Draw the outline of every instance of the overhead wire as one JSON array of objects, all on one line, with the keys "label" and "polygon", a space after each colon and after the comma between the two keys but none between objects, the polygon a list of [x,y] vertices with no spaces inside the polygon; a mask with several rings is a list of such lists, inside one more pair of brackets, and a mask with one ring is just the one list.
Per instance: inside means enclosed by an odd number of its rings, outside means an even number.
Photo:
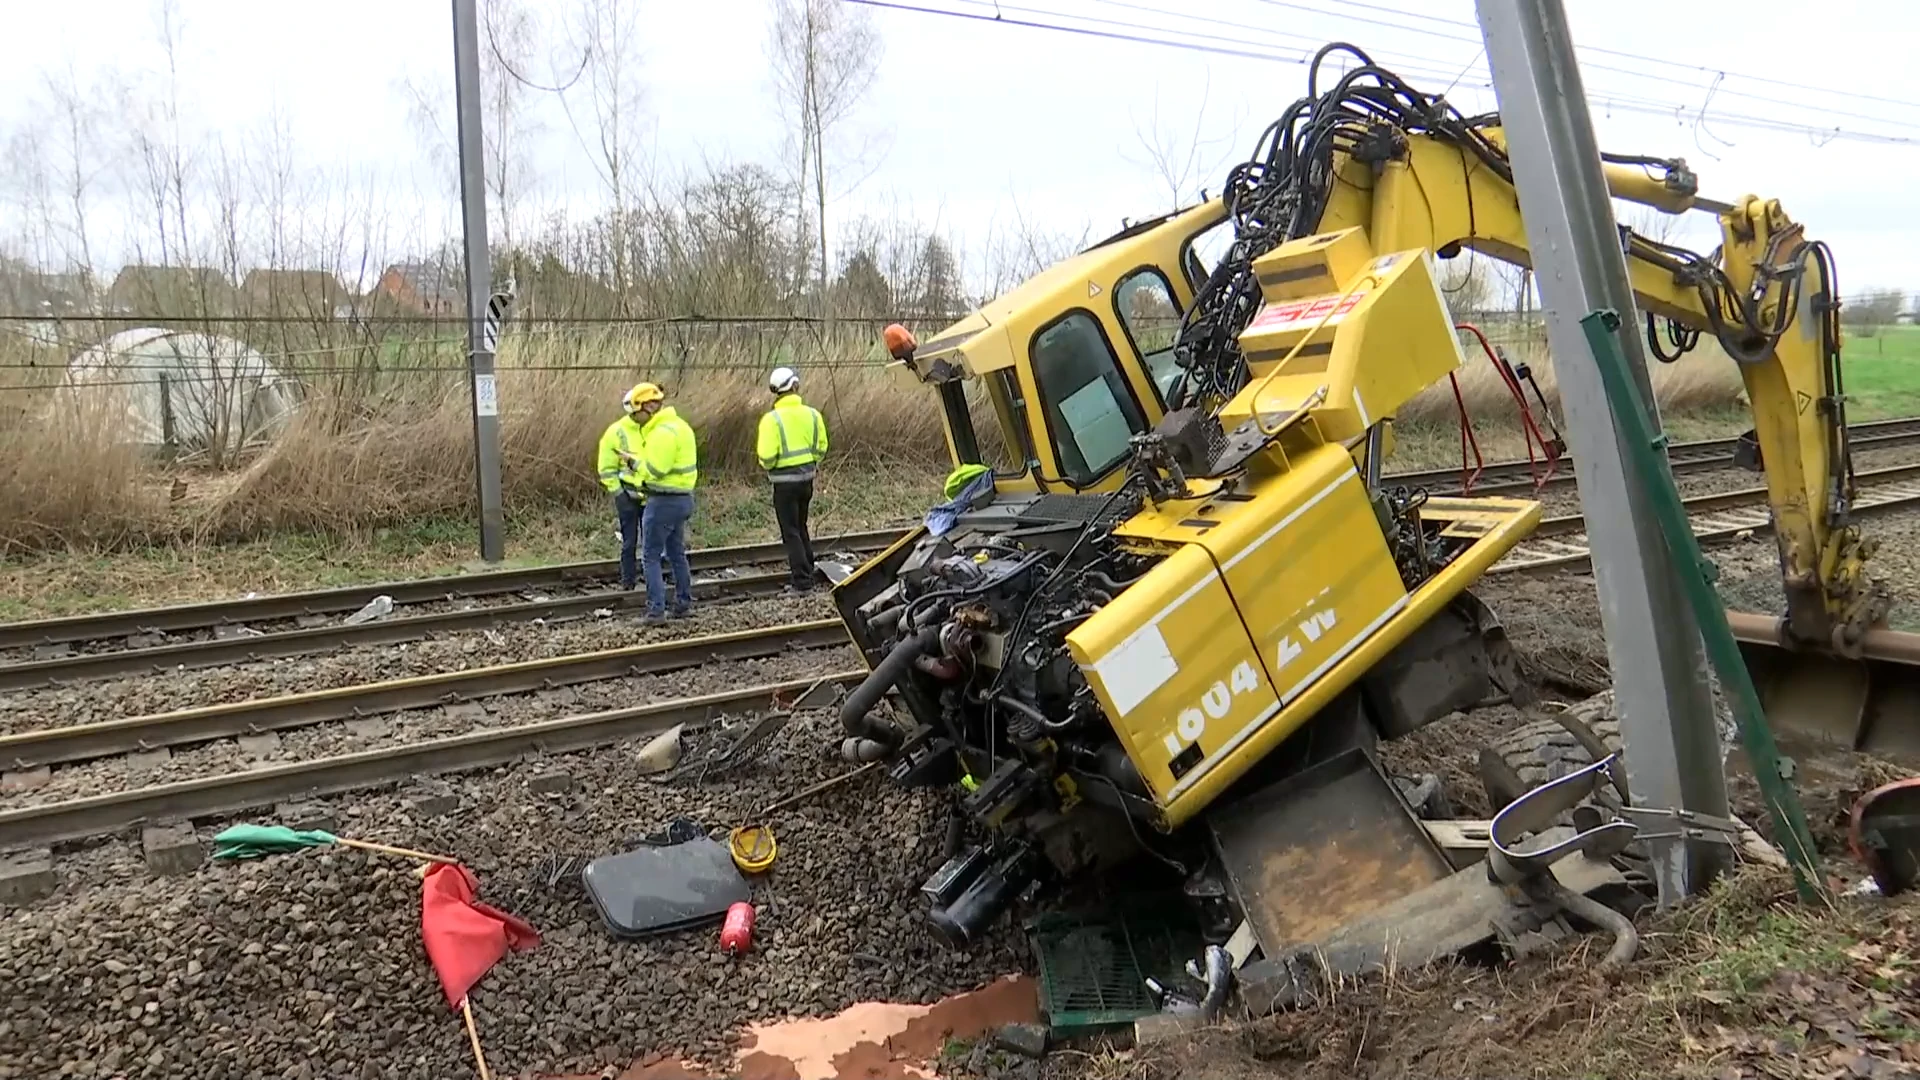
[{"label": "overhead wire", "polygon": [[[1328,0],[1347,6],[1393,14],[1397,20],[1390,21],[1323,9],[1291,0],[1254,0],[1261,4],[1385,27],[1402,32],[1456,43],[1483,46],[1477,25],[1412,11],[1401,12],[1356,0]],[[1788,107],[1920,130],[1920,123],[1776,97],[1712,84],[1679,83],[1688,88]],[[1700,65],[1686,65],[1618,50],[1576,45],[1576,50],[1659,63],[1667,63],[1717,76],[1720,80],[1745,76]],[[1582,61],[1582,70],[1602,71],[1657,81],[1672,87],[1676,80],[1650,73],[1600,62]],[[1401,19],[1409,15],[1469,28],[1474,31],[1473,36],[1457,36],[1406,25]],[[1842,91],[1800,86],[1802,90],[1842,95]],[[1920,110],[1920,103],[1892,102]],[[1091,0],[1097,3],[1106,3],[1112,0]]]},{"label": "overhead wire", "polygon": [[[1807,92],[1819,93],[1861,101],[1871,101],[1920,110],[1920,101],[1893,98],[1862,93],[1854,89],[1834,88],[1719,68],[1690,61],[1681,61],[1604,46],[1577,44],[1575,50],[1657,64]],[[1381,12],[1399,19],[1414,18],[1472,30],[1477,34],[1480,28],[1476,23],[1418,11],[1391,8],[1361,0],[1326,0],[1341,6]],[[1279,6],[1306,7],[1286,0],[1255,0]],[[1395,23],[1399,29],[1410,29]]]},{"label": "overhead wire", "polygon": [[[1294,46],[1249,47],[1236,39],[1172,27],[1110,19],[1057,10],[1018,6],[994,0],[952,0],[981,7],[975,12],[893,0],[842,0],[864,6],[1163,47],[1208,54],[1292,64],[1305,64],[1304,51],[1294,56]],[[1912,130],[1918,133],[1912,137],[1791,121],[1778,118],[1716,111],[1708,115],[1698,105],[1639,97],[1602,87],[1589,87],[1589,97],[1621,111],[1656,116],[1706,118],[1729,126],[1839,140],[1902,145],[1920,144],[1920,123],[1764,98],[1760,100]],[[1318,41],[1299,34],[1183,12],[1148,9],[1120,0],[1088,0],[1099,3],[1276,36]],[[1462,75],[1423,70],[1421,62],[1405,63],[1395,59],[1395,68],[1421,76],[1458,82]],[[1276,0],[1259,0],[1309,10],[1336,18],[1359,18]],[[1432,32],[1371,19],[1360,20],[1432,37]],[[1600,65],[1638,79],[1659,78],[1642,72]],[[1687,82],[1686,87],[1705,91],[1710,88]],[[1442,39],[1466,42],[1470,39],[1438,35]],[[1008,10],[1030,17],[1007,17]],[[1095,24],[1079,25],[1052,19]],[[1475,85],[1490,87],[1490,79]]]}]

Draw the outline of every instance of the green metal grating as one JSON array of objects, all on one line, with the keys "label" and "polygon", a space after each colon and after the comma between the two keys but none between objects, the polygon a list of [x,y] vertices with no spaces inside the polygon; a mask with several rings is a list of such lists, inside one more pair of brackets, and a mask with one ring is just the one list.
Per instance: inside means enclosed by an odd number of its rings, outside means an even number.
[{"label": "green metal grating", "polygon": [[1048,913],[1028,922],[1026,929],[1039,963],[1041,1008],[1052,1028],[1066,1038],[1092,1030],[1128,1024],[1158,1010],[1144,984],[1150,976],[1169,986],[1184,978],[1184,961],[1198,955],[1205,943],[1178,900],[1100,911]]}]

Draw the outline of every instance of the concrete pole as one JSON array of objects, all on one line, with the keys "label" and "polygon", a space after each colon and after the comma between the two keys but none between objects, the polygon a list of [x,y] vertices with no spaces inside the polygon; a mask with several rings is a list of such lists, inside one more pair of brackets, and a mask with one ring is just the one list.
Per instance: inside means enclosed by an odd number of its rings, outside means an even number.
[{"label": "concrete pole", "polygon": [[[1636,805],[1724,817],[1727,811],[1722,745],[1714,718],[1699,633],[1647,497],[1631,472],[1580,320],[1596,308],[1616,309],[1630,329],[1640,324],[1562,0],[1476,0],[1542,304],[1588,533],[1621,725],[1629,785]],[[1699,890],[1726,864],[1726,847],[1700,841],[1649,841],[1663,906]],[[1645,402],[1653,402],[1642,342],[1631,330],[1621,335]],[[1655,822],[1646,831],[1667,834],[1675,830]]]},{"label": "concrete pole", "polygon": [[463,209],[470,381],[472,398],[475,457],[480,512],[479,532],[481,560],[492,564],[504,558],[504,521],[501,475],[501,454],[493,331],[490,326],[491,270],[487,231],[479,76],[479,26],[475,0],[453,0],[454,40],[461,190]]}]

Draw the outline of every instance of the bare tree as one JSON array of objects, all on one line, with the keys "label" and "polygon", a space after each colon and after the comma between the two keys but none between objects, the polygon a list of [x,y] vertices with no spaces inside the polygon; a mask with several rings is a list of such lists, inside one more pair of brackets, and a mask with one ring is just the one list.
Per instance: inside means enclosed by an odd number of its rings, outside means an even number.
[{"label": "bare tree", "polygon": [[70,57],[62,70],[45,72],[42,85],[47,98],[47,114],[52,122],[52,137],[42,144],[46,166],[57,184],[64,220],[56,229],[62,234],[60,244],[65,263],[82,271],[83,302],[93,305],[91,268],[94,264],[91,205],[95,189],[113,168],[114,160],[105,124],[111,110],[124,105],[125,89],[114,76],[100,77],[83,87]]},{"label": "bare tree", "polygon": [[1843,298],[1840,320],[1861,336],[1872,336],[1877,329],[1895,323],[1906,305],[1906,296],[1902,290],[1893,288],[1869,288],[1853,296]]},{"label": "bare tree", "polygon": [[[1661,243],[1671,243],[1683,219],[1678,215],[1665,213],[1652,207],[1638,204],[1626,204],[1616,201],[1616,216],[1636,234]],[[1623,216],[1619,212],[1623,205],[1629,208]]]},{"label": "bare tree", "polygon": [[1439,283],[1446,297],[1448,307],[1456,317],[1480,318],[1493,309],[1502,289],[1491,260],[1470,251],[1464,251],[1455,259],[1442,261],[1439,268]]},{"label": "bare tree", "polygon": [[1177,210],[1197,199],[1208,178],[1220,174],[1230,150],[1226,149],[1227,139],[1202,139],[1209,102],[1209,85],[1203,84],[1201,98],[1190,126],[1180,127],[1162,121],[1159,95],[1156,91],[1150,116],[1144,126],[1136,117],[1134,128],[1141,156],[1138,160],[1123,153],[1123,159],[1149,172],[1162,187],[1168,200],[1167,211]]},{"label": "bare tree", "polygon": [[144,120],[134,134],[134,148],[141,162],[146,196],[151,200],[161,261],[186,257],[189,181],[194,169],[182,125],[179,59],[185,26],[179,12],[177,0],[156,0],[154,7],[155,36],[164,58],[162,85]]},{"label": "bare tree", "polygon": [[577,90],[586,97],[589,131],[582,131],[565,94],[560,99],[609,196],[605,249],[617,302],[626,310],[632,281],[633,219],[645,181],[641,152],[641,138],[645,119],[643,87],[638,73],[640,41],[637,4],[631,0],[580,0],[574,15],[574,45],[592,53]]},{"label": "bare tree", "polygon": [[812,186],[813,203],[810,216],[818,237],[813,257],[819,296],[826,302],[830,269],[827,220],[829,156],[839,156],[829,142],[853,112],[870,87],[882,45],[865,12],[834,0],[772,0],[773,22],[768,52],[780,115],[794,133],[798,178]]},{"label": "bare tree", "polygon": [[526,75],[541,35],[535,18],[518,0],[490,0],[484,7],[481,64],[483,141],[485,148],[485,183],[495,208],[500,244],[509,250],[515,247],[515,227],[521,200],[538,178],[532,165],[535,145],[544,127],[528,95],[534,89]]},{"label": "bare tree", "polygon": [[[482,6],[480,69],[483,176],[495,236],[502,248],[514,248],[521,201],[535,189],[539,175],[533,164],[544,127],[532,97],[542,88],[530,76],[532,61],[546,35],[532,11],[518,0],[490,0]],[[459,181],[457,127],[454,117],[455,97],[451,81],[438,73],[428,78],[410,76],[399,81],[400,90],[409,102],[412,123],[429,145],[429,154],[446,193],[457,194]]]}]

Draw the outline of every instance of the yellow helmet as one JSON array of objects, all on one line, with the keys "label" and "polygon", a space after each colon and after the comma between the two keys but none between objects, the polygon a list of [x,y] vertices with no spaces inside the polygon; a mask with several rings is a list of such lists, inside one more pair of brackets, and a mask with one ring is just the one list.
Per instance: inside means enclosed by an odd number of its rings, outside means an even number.
[{"label": "yellow helmet", "polygon": [[642,382],[631,388],[622,402],[626,411],[631,412],[637,411],[646,403],[664,401],[664,393],[660,387],[650,382]]}]

